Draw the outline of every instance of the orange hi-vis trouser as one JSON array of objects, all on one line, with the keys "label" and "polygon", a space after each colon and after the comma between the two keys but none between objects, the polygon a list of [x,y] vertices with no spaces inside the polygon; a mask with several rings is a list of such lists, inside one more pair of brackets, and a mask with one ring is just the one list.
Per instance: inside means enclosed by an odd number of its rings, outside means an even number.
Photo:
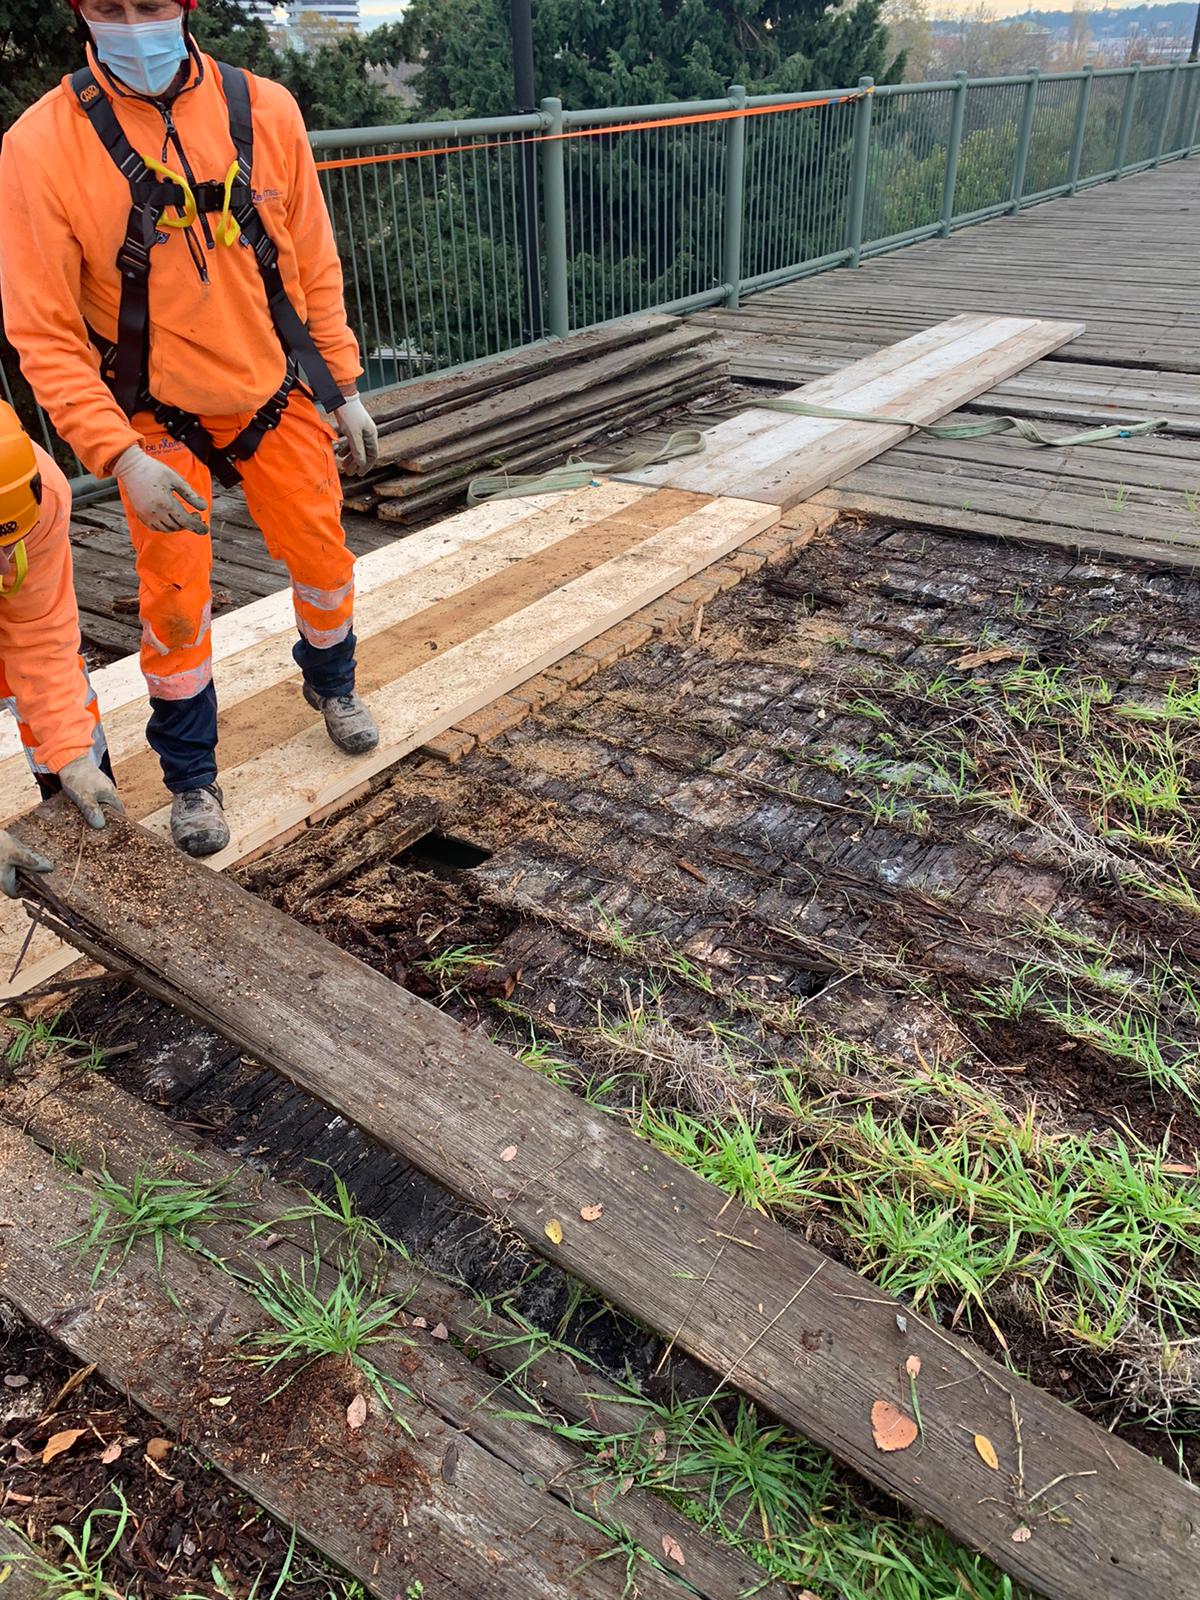
[{"label": "orange hi-vis trouser", "polygon": [[[332,444],[335,435],[306,394],[294,389],[279,426],[265,434],[255,455],[239,464],[246,502],[272,556],[284,563],[291,578],[296,621],[301,635],[294,654],[306,681],[323,697],[351,693],[354,687],[353,560],[341,525],[342,491]],[[124,502],[137,559],[142,630],[141,663],[153,707],[147,738],[160,758],[167,787],[176,791],[204,786],[216,780],[216,699],[212,684],[211,637],[211,540],[188,531],[156,533],[140,522]],[[211,477],[207,468],[145,413],[134,418],[148,452],[178,472],[211,503]],[[202,424],[219,447],[227,446],[251,420],[252,412],[228,417],[201,417]]]}]

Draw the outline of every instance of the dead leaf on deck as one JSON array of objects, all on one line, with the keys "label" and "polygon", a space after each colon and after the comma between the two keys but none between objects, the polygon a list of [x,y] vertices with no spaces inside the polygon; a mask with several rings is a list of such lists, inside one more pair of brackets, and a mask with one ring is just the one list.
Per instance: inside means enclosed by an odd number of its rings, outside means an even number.
[{"label": "dead leaf on deck", "polygon": [[586,1222],[591,1223],[599,1220],[603,1215],[604,1208],[602,1202],[583,1206],[580,1211],[580,1218]]},{"label": "dead leaf on deck", "polygon": [[47,1412],[55,1412],[64,1400],[73,1393],[89,1378],[95,1373],[97,1364],[93,1363],[77,1370],[62,1386],[48,1407]]},{"label": "dead leaf on deck", "polygon": [[10,1374],[5,1376],[3,1380],[4,1386],[10,1389],[19,1389],[26,1386],[30,1381],[28,1377],[20,1374]]},{"label": "dead leaf on deck", "polygon": [[1032,1536],[1031,1530],[1027,1526],[1023,1525],[1015,1530],[1011,1536],[1012,1542],[1021,1543],[1029,1541]]},{"label": "dead leaf on deck", "polygon": [[556,1219],[551,1219],[545,1224],[544,1231],[547,1238],[556,1246],[561,1245],[564,1238],[564,1230],[561,1222]]},{"label": "dead leaf on deck", "polygon": [[42,1452],[42,1463],[46,1464],[73,1447],[85,1434],[87,1430],[82,1428],[66,1430],[56,1433],[49,1438]]},{"label": "dead leaf on deck", "polygon": [[160,1462],[165,1459],[173,1446],[171,1441],[160,1437],[149,1439],[145,1449],[146,1456],[153,1462]]},{"label": "dead leaf on deck", "polygon": [[996,1450],[992,1442],[988,1437],[981,1434],[974,1434],[974,1444],[977,1452],[982,1460],[991,1470],[999,1470],[999,1462]]},{"label": "dead leaf on deck", "polygon": [[507,1163],[514,1160],[518,1152],[518,1147],[515,1145],[510,1145],[501,1151],[500,1156],[500,1160]]},{"label": "dead leaf on deck", "polygon": [[1022,653],[1007,647],[993,647],[985,650],[970,652],[953,661],[951,665],[957,670],[968,670],[1005,661],[1022,659]]},{"label": "dead leaf on deck", "polygon": [[447,1341],[449,1338],[449,1331],[447,1325],[443,1322],[438,1322],[430,1331],[431,1338],[440,1341]]},{"label": "dead leaf on deck", "polygon": [[368,1412],[367,1402],[364,1396],[357,1394],[347,1407],[346,1417],[349,1428],[354,1431],[360,1430],[366,1421]]},{"label": "dead leaf on deck", "polygon": [[122,1445],[115,1441],[107,1445],[100,1458],[102,1464],[110,1465],[117,1461],[121,1456],[122,1452]]},{"label": "dead leaf on deck", "polygon": [[415,1317],[412,1322],[412,1326],[416,1329],[428,1329],[427,1319],[423,1317]]},{"label": "dead leaf on deck", "polygon": [[665,1533],[662,1537],[662,1547],[666,1557],[681,1567],[686,1565],[683,1549],[675,1538]]},{"label": "dead leaf on deck", "polygon": [[885,1453],[908,1449],[918,1437],[917,1424],[889,1400],[881,1399],[875,1402],[871,1411],[871,1422],[874,1441],[877,1448]]},{"label": "dead leaf on deck", "polygon": [[905,1371],[910,1377],[915,1378],[920,1374],[922,1362],[919,1356],[914,1354],[909,1356],[906,1360],[905,1365]]}]

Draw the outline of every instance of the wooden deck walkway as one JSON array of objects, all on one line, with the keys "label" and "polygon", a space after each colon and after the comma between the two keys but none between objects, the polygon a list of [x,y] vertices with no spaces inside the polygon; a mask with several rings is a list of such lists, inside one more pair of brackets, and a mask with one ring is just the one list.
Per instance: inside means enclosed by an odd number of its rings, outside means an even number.
[{"label": "wooden deck walkway", "polygon": [[949,422],[1008,412],[1045,421],[1052,431],[1070,432],[1096,422],[1155,416],[1169,419],[1163,434],[1070,450],[1038,449],[1005,437],[960,443],[914,438],[852,473],[822,498],[839,508],[964,533],[995,535],[1193,567],[1200,561],[1200,313],[1196,267],[1200,254],[1200,165],[1189,160],[876,259],[857,270],[830,271],[753,297],[740,309],[700,312],[698,319],[723,331],[734,377],[795,386],[962,311],[984,311],[1084,321],[1088,331],[1070,345],[994,389]]}]

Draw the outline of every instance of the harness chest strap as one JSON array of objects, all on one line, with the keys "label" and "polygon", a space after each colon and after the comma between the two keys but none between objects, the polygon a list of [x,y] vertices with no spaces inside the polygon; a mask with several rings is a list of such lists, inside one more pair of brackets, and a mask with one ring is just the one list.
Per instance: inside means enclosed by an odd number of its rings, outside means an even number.
[{"label": "harness chest strap", "polygon": [[[109,101],[89,67],[80,68],[71,79],[77,100],[113,161],[130,186],[131,206],[125,239],[116,259],[121,285],[117,340],[111,347],[91,335],[101,351],[102,374],[127,417],[148,405],[162,426],[201,459],[229,487],[241,478],[234,463],[252,455],[267,432],[277,426],[302,368],[316,400],[330,413],[344,404],[344,398],[309,331],[289,299],[280,269],[278,251],[254,203],[252,185],[254,145],[253,119],[247,74],[218,62],[228,109],[230,134],[238,160],[223,181],[212,180],[188,188],[169,177],[158,176],[130,144]],[[288,360],[284,383],[231,445],[220,450],[194,415],[156,403],[148,388],[150,323],[149,288],[152,249],[158,241],[159,220],[167,209],[185,210],[190,202],[197,212],[219,212],[234,219],[238,227],[225,231],[224,244],[232,246],[240,233],[253,250],[275,331]]]}]

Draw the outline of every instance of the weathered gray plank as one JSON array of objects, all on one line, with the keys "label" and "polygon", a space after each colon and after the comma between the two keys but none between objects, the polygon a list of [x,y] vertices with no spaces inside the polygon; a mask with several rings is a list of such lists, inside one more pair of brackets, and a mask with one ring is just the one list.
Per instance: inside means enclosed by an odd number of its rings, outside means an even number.
[{"label": "weathered gray plank", "polygon": [[[530,1359],[517,1326],[490,1312],[467,1292],[393,1253],[378,1286],[431,1328],[445,1324],[451,1339],[434,1342],[426,1331],[411,1336],[429,1357],[418,1370],[405,1360],[405,1381],[418,1388],[424,1408],[469,1436],[518,1472],[539,1477],[556,1497],[615,1529],[623,1529],[646,1550],[661,1556],[663,1535],[671,1536],[685,1553],[686,1578],[701,1600],[716,1600],[751,1592],[761,1600],[786,1600],[783,1588],[767,1581],[761,1569],[731,1549],[709,1540],[660,1498],[636,1488],[619,1495],[617,1481],[592,1468],[576,1449],[547,1431],[506,1420],[500,1413],[513,1406],[516,1398],[489,1374],[489,1364],[518,1375],[520,1386],[549,1410],[576,1420],[595,1417],[606,1386],[594,1371],[582,1372],[563,1355]],[[137,1175],[162,1175],[221,1186],[222,1195],[238,1205],[237,1220],[222,1218],[192,1230],[202,1245],[233,1268],[255,1279],[265,1262],[259,1242],[248,1239],[248,1225],[258,1225],[276,1241],[267,1262],[321,1288],[333,1275],[325,1268],[312,1273],[314,1238],[325,1262],[336,1261],[344,1242],[340,1230],[326,1223],[281,1220],[307,1201],[302,1191],[275,1182],[169,1122],[163,1113],[102,1080],[57,1082],[50,1072],[10,1088],[3,1098],[12,1120],[50,1152],[73,1158],[88,1173],[103,1172],[127,1184]],[[630,1410],[611,1401],[607,1413],[615,1432],[629,1429]],[[482,1364],[476,1357],[494,1349]]]},{"label": "weathered gray plank", "polygon": [[[612,1119],[538,1077],[484,1039],[137,828],[120,824],[91,835],[59,800],[18,823],[17,835],[70,867],[39,880],[35,890],[78,946],[122,968],[151,992],[176,1003],[356,1122],[373,1136],[504,1224],[866,1475],[1056,1600],[1177,1600],[1193,1581],[1200,1554],[1200,1497],[1178,1478],[1025,1382],[1012,1377],[774,1223],[739,1210],[719,1191],[635,1139]],[[875,1400],[905,1401],[904,1361],[911,1354],[922,1360],[923,1446],[885,1454],[873,1442],[870,1415]],[[989,1471],[971,1444],[973,1431],[989,1435],[1000,1453],[1001,1471]],[[581,1222],[580,1208],[600,1201],[606,1209],[598,1223]],[[1015,1417],[1019,1419],[1024,1474],[1018,1475]]]},{"label": "weathered gray plank", "polygon": [[[352,1368],[330,1359],[294,1374],[294,1385],[273,1396],[289,1369],[267,1372],[238,1354],[241,1340],[271,1326],[270,1319],[231,1277],[168,1242],[161,1276],[149,1241],[134,1246],[115,1280],[91,1284],[89,1264],[62,1245],[88,1224],[89,1190],[11,1126],[0,1126],[0,1167],[7,1190],[23,1194],[20,1218],[0,1234],[4,1295],[43,1326],[184,1440],[383,1600],[419,1582],[427,1599],[566,1600],[566,1596],[617,1600],[625,1584],[615,1565],[601,1561],[611,1539],[573,1513],[566,1501],[577,1496],[580,1508],[604,1521],[611,1512],[572,1476],[579,1463],[568,1459],[553,1487],[543,1472],[542,1430],[527,1428],[529,1452],[518,1444],[521,1430],[505,1424],[498,1452],[495,1418],[476,1418],[468,1364],[430,1340],[373,1344],[370,1357],[380,1371],[410,1386],[417,1399],[393,1402],[407,1429],[368,1396],[372,1414],[358,1431],[347,1425],[347,1405],[365,1387]],[[639,1590],[657,1600],[681,1600],[681,1583],[645,1563],[638,1573]],[[213,1408],[211,1400],[229,1395],[233,1403]],[[177,1305],[163,1291],[169,1282]]]}]

